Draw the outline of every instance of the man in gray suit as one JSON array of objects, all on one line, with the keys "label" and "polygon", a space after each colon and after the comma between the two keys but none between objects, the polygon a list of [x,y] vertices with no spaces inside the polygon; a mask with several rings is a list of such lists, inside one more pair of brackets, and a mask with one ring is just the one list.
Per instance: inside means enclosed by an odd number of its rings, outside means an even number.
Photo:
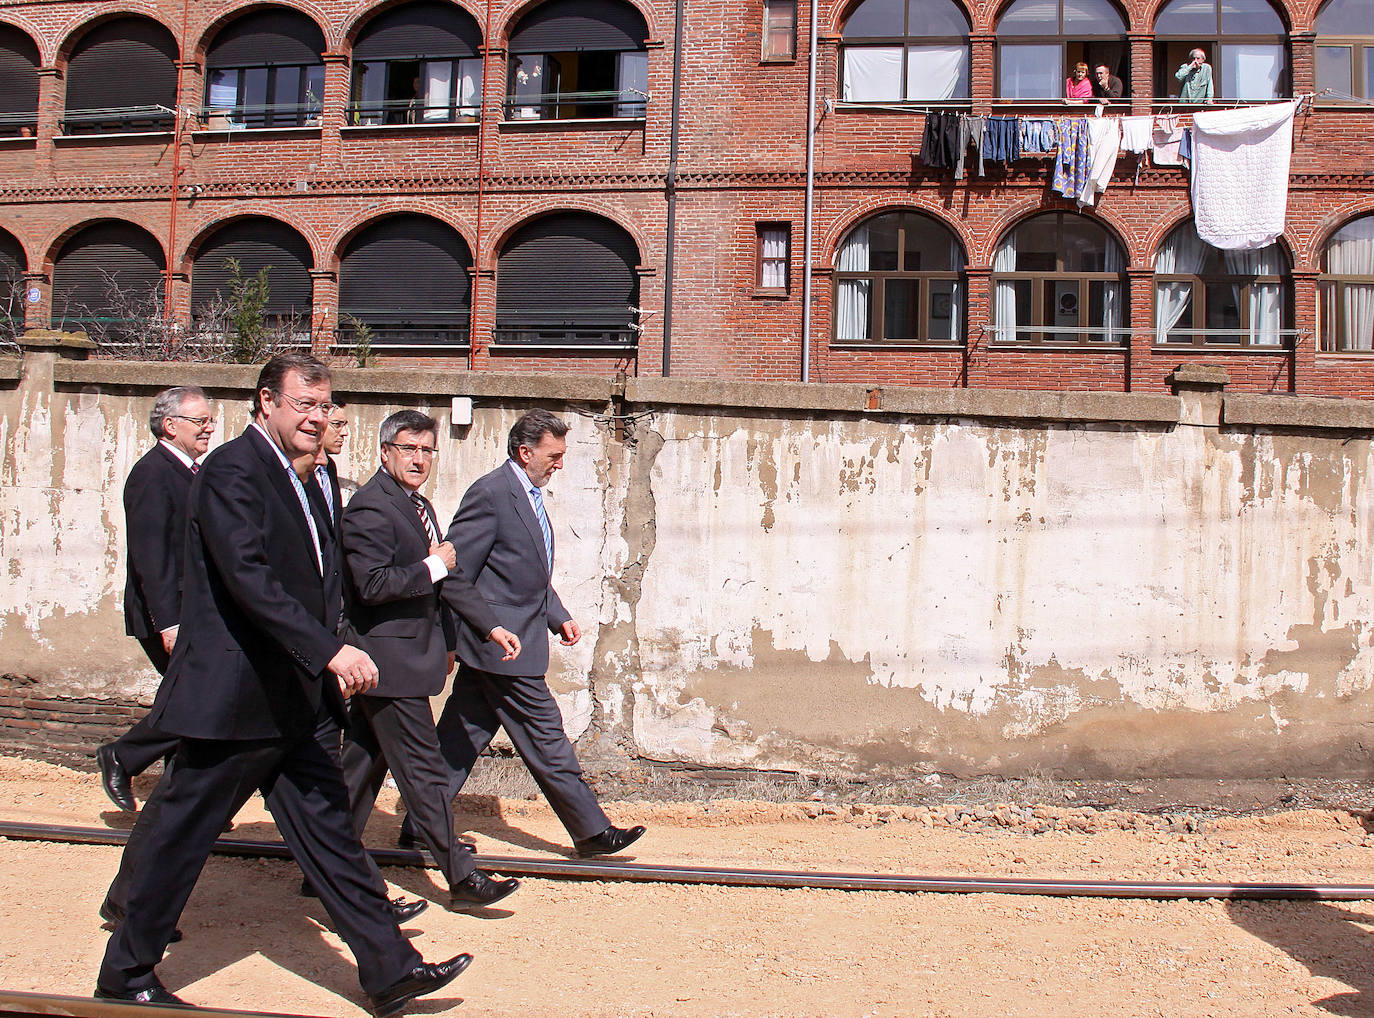
[{"label": "man in gray suit", "polygon": [[619,852],[645,833],[642,825],[623,830],[612,825],[584,780],[576,755],[565,733],[561,713],[543,677],[549,661],[547,632],[557,633],[563,646],[576,645],[582,633],[550,584],[555,546],[541,491],[564,462],[568,424],[545,410],[532,410],[517,420],[508,437],[509,460],[474,483],[467,491],[445,538],[456,550],[458,569],[472,580],[503,626],[517,636],[523,651],[515,660],[503,660],[500,649],[464,626],[458,635],[459,674],[438,723],[440,747],[453,772],[449,797],[457,795],[475,762],[503,726],[583,857]]}]

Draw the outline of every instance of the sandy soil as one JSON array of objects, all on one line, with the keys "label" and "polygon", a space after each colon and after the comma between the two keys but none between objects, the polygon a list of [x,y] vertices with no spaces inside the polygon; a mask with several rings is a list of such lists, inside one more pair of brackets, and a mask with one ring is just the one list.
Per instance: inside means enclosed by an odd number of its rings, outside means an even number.
[{"label": "sandy soil", "polygon": [[[433,959],[471,950],[476,962],[453,986],[412,1006],[411,1014],[558,1016],[887,1015],[1173,1016],[1374,1015],[1374,903],[1177,903],[1009,896],[730,889],[526,880],[518,894],[480,916],[445,912],[446,894],[435,871],[387,869],[396,893],[429,896],[436,904],[406,927],[424,956]],[[1030,820],[1004,827],[968,815],[932,822],[928,811],[842,809],[813,817],[814,803],[733,802],[656,804],[608,803],[613,820],[649,825],[649,834],[625,857],[654,862],[929,874],[1374,884],[1374,846],[1361,816],[1332,808],[1206,820],[1196,832],[1160,829],[1157,820],[1123,812],[1058,814],[1060,831]],[[319,1015],[358,1015],[362,1000],[350,958],[316,903],[295,896],[300,873],[289,863],[213,858],[181,921],[187,939],[171,948],[159,972],[169,987],[195,1004]],[[87,995],[106,939],[95,911],[118,863],[118,849],[1,840],[0,987]],[[94,776],[34,762],[0,758],[4,819],[126,827],[130,819],[109,807]],[[542,802],[464,797],[459,820],[484,854],[567,855],[567,837]],[[394,794],[385,794],[367,834],[370,845],[392,845],[397,822]],[[275,838],[270,819],[256,799],[239,816],[236,836]]]}]

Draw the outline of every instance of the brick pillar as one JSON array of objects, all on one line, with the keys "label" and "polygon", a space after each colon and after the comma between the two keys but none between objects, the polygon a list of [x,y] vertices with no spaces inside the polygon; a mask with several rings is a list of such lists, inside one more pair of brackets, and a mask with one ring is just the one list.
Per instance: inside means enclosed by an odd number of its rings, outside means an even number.
[{"label": "brick pillar", "polygon": [[[494,267],[476,267],[474,285],[475,300],[471,312],[470,337],[471,351],[469,359],[470,366],[475,370],[483,370],[492,367],[488,348],[493,341],[492,332],[495,320],[496,295],[495,288],[496,283]],[[486,253],[478,254],[479,259],[486,262]],[[494,252],[490,260],[494,264]]]},{"label": "brick pillar", "polygon": [[991,100],[996,93],[994,49],[995,36],[991,33],[975,33],[970,35],[970,73],[972,112],[977,115],[987,115],[991,110]]},{"label": "brick pillar", "polygon": [[170,274],[171,284],[171,308],[173,321],[178,323],[182,326],[189,328],[191,317],[190,277],[188,273],[180,271],[173,270],[163,274],[165,280]]},{"label": "brick pillar", "polygon": [[1294,325],[1299,334],[1295,337],[1290,360],[1290,391],[1297,394],[1312,393],[1316,386],[1313,382],[1319,338],[1317,334],[1318,279],[1319,273],[1314,270],[1295,270],[1291,273],[1294,301]]},{"label": "brick pillar", "polygon": [[1137,115],[1144,115],[1151,112],[1150,101],[1153,91],[1153,64],[1152,35],[1148,33],[1128,33],[1131,112]]},{"label": "brick pillar", "polygon": [[351,62],[348,55],[340,53],[325,53],[322,58],[325,65],[325,80],[321,124],[320,165],[322,169],[337,169],[341,163],[341,129],[346,123],[351,87]]},{"label": "brick pillar", "polygon": [[640,330],[637,335],[637,352],[636,360],[640,373],[649,376],[662,376],[663,324],[663,281],[657,266],[641,265],[634,269],[639,281],[639,307],[655,312],[650,315],[640,315],[638,319]]},{"label": "brick pillar", "polygon": [[980,387],[986,385],[989,345],[992,339],[992,312],[991,271],[990,266],[978,266],[966,268],[967,289],[966,342],[962,383],[964,387]]},{"label": "brick pillar", "polygon": [[[48,274],[41,271],[27,271],[22,274],[22,311],[25,327],[29,329],[44,329],[48,327],[51,314],[51,282]],[[33,301],[29,298],[36,289],[39,300]]]},{"label": "brick pillar", "polygon": [[318,356],[327,355],[334,341],[337,322],[338,292],[337,272],[326,269],[311,269],[310,274],[313,286],[312,297],[311,342],[312,351]]},{"label": "brick pillar", "polygon": [[1154,273],[1152,267],[1133,266],[1128,271],[1131,336],[1129,337],[1126,357],[1124,387],[1126,391],[1140,391],[1152,388],[1147,380],[1152,374],[1152,349],[1154,341]]},{"label": "brick pillar", "polygon": [[1294,32],[1290,37],[1292,59],[1292,87],[1294,95],[1315,92],[1317,88],[1315,64],[1315,32]]},{"label": "brick pillar", "polygon": [[60,124],[65,102],[65,76],[63,67],[42,67],[38,69],[39,85],[36,133],[35,178],[41,178],[51,175],[53,160],[53,137],[60,133]]}]

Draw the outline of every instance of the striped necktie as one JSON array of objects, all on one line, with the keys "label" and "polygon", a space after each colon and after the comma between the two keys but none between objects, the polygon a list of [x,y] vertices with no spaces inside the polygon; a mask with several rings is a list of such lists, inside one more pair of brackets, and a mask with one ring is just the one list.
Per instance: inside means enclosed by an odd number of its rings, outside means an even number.
[{"label": "striped necktie", "polygon": [[541,490],[535,486],[531,492],[532,501],[542,534],[545,548],[547,565],[550,571],[552,566],[552,538],[550,524],[544,507]]},{"label": "striped necktie", "polygon": [[422,496],[417,492],[411,492],[409,496],[421,520],[430,543],[431,547],[441,543],[434,523],[424,503]]},{"label": "striped necktie", "polygon": [[298,499],[299,504],[305,517],[314,547],[318,569],[323,576],[322,546],[314,515],[310,508],[305,488],[299,476],[289,464],[286,470]]},{"label": "striped necktie", "polygon": [[329,476],[326,466],[316,466],[314,471],[316,479],[321,489],[328,510],[330,525],[333,526],[336,513]]}]

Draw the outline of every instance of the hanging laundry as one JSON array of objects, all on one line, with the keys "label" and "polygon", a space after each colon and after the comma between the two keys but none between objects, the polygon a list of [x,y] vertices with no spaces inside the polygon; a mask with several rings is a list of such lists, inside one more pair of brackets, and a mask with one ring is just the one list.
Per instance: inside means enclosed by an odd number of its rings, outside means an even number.
[{"label": "hanging laundry", "polygon": [[1193,138],[1191,129],[1185,127],[1179,146],[1179,156],[1182,163],[1186,168],[1191,168],[1193,152]]},{"label": "hanging laundry", "polygon": [[1277,104],[1193,114],[1191,190],[1197,234],[1205,242],[1223,250],[1250,250],[1269,246],[1284,232],[1292,148],[1293,121],[1298,102],[1292,101]]},{"label": "hanging laundry", "polygon": [[1047,118],[1034,118],[1024,117],[1019,119],[1019,137],[1020,149],[1023,154],[1030,152],[1049,153],[1054,151],[1057,145],[1057,136],[1054,120]]},{"label": "hanging laundry", "polygon": [[1089,166],[1086,178],[1077,196],[1077,202],[1080,207],[1092,205],[1096,199],[1107,187],[1115,167],[1120,147],[1121,130],[1118,118],[1093,117],[1087,119],[1087,133],[1089,137]]},{"label": "hanging laundry", "polygon": [[1153,161],[1155,166],[1178,166],[1183,164],[1178,151],[1183,135],[1183,119],[1174,115],[1161,115],[1155,119],[1153,134]]},{"label": "hanging laundry", "polygon": [[959,152],[955,166],[954,179],[959,180],[964,179],[964,167],[968,148],[971,142],[976,150],[978,158],[978,176],[983,177],[985,172],[982,150],[986,117],[982,116],[970,116],[963,115],[959,116],[960,132],[958,147]]},{"label": "hanging laundry", "polygon": [[1056,159],[1052,186],[1053,190],[1068,198],[1077,198],[1087,181],[1090,162],[1090,136],[1086,117],[1063,117],[1056,120],[1058,155]]},{"label": "hanging laundry", "polygon": [[1018,119],[1014,117],[1005,117],[989,116],[986,122],[982,154],[985,160],[1012,162],[1020,157],[1019,130]]},{"label": "hanging laundry", "polygon": [[1127,151],[1139,154],[1145,152],[1153,147],[1153,118],[1148,116],[1128,116],[1120,118],[1121,134],[1121,149]]},{"label": "hanging laundry", "polygon": [[955,166],[959,158],[958,147],[960,130],[958,114],[948,113],[931,113],[927,115],[920,155],[923,163],[929,167],[951,168]]}]

